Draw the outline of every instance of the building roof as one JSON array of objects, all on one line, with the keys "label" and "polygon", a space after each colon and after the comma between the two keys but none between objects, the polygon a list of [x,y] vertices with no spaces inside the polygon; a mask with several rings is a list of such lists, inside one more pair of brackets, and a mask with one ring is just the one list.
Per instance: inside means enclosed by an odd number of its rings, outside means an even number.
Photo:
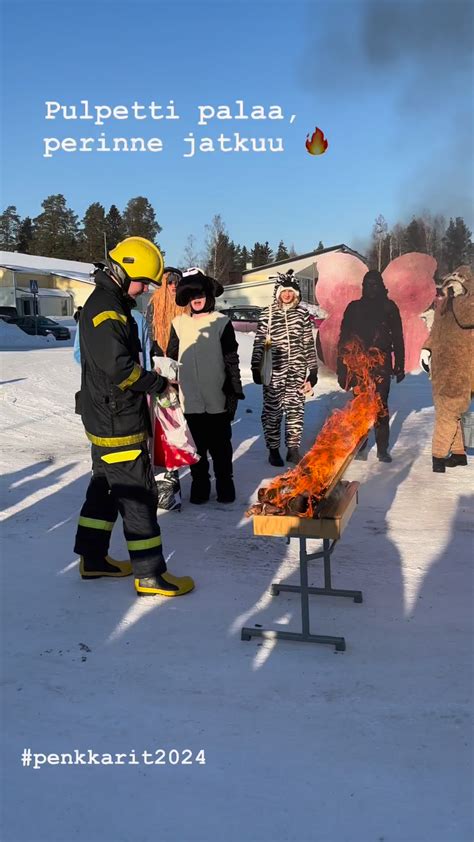
[{"label": "building roof", "polygon": [[361,259],[365,262],[366,258],[358,252],[344,244],[340,244],[334,246],[316,250],[289,258],[260,266],[253,267],[242,272],[242,276],[256,272],[258,270],[263,270],[280,266],[306,258],[313,258],[321,254],[333,251],[341,251],[348,254],[351,254]]},{"label": "building roof", "polygon": [[91,273],[94,269],[93,264],[89,263],[40,256],[13,252],[0,251],[0,267],[20,273],[40,274],[50,276],[55,276],[92,283]]}]

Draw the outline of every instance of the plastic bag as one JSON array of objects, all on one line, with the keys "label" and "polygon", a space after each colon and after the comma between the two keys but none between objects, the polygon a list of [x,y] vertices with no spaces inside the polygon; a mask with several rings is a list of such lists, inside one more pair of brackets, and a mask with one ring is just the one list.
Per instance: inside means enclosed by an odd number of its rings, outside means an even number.
[{"label": "plastic bag", "polygon": [[260,374],[262,385],[269,386],[272,379],[272,349],[270,340],[266,340],[264,346],[262,358],[260,366]]},{"label": "plastic bag", "polygon": [[158,508],[169,511],[179,511],[181,508],[181,491],[178,471],[166,471],[159,474],[155,477],[158,494]]},{"label": "plastic bag", "polygon": [[168,357],[160,357],[154,356],[153,358],[154,369],[164,377],[172,381],[177,381],[180,363]]},{"label": "plastic bag", "polygon": [[193,464],[199,461],[198,453],[181,408],[179,404],[170,406],[163,406],[161,402],[162,395],[159,401],[155,399],[154,404],[155,421],[153,455],[153,464],[169,470]]}]

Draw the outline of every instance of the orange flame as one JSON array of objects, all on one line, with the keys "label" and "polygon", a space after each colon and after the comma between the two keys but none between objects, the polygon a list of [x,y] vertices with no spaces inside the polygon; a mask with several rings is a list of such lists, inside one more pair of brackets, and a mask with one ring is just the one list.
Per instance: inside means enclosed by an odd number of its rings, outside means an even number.
[{"label": "orange flame", "polygon": [[265,494],[259,498],[260,502],[251,507],[246,515],[259,514],[263,511],[266,502],[284,513],[292,500],[299,495],[308,495],[308,507],[301,517],[313,517],[315,506],[320,502],[335,476],[349,454],[353,451],[360,440],[368,434],[383,406],[381,399],[376,390],[378,378],[377,371],[383,361],[382,355],[378,349],[372,348],[366,351],[358,340],[347,345],[342,358],[349,374],[348,382],[355,383],[353,390],[354,398],[341,410],[335,410],[325,422],[312,447],[297,467],[276,478],[266,487]]},{"label": "orange flame", "polygon": [[322,130],[316,127],[315,131],[312,135],[310,140],[307,134],[307,139],[305,144],[308,152],[313,155],[318,155],[322,154],[327,150],[328,146],[328,141],[324,137]]}]

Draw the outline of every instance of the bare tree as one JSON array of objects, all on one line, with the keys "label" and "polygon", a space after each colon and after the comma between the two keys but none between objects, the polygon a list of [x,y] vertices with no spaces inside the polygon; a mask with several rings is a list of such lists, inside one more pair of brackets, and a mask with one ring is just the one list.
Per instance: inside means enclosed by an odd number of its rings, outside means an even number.
[{"label": "bare tree", "polygon": [[187,239],[185,247],[183,251],[182,264],[182,268],[188,268],[200,265],[201,257],[196,245],[196,239],[194,235],[190,234]]},{"label": "bare tree", "polygon": [[225,284],[228,283],[230,272],[233,271],[235,263],[235,246],[231,242],[224,223],[220,214],[216,214],[213,218],[210,224],[205,226],[206,231],[205,252],[205,268],[213,277]]},{"label": "bare tree", "polygon": [[405,230],[403,226],[398,222],[392,229],[390,234],[391,238],[391,255],[390,259],[401,256],[403,252],[404,236]]},{"label": "bare tree", "polygon": [[375,242],[377,251],[377,256],[378,270],[381,271],[382,263],[382,250],[384,242],[387,236],[388,226],[386,221],[383,215],[379,215],[376,219],[373,229],[373,238]]}]

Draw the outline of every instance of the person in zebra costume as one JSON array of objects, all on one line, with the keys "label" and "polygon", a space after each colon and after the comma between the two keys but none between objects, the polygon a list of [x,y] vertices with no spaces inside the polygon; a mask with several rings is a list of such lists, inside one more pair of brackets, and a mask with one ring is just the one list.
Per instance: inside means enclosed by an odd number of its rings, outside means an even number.
[{"label": "person in zebra costume", "polygon": [[269,451],[270,465],[282,467],[284,463],[280,453],[281,425],[283,414],[285,414],[285,443],[287,448],[286,461],[296,464],[300,461],[300,446],[303,427],[305,399],[317,382],[318,376],[317,359],[312,327],[308,311],[301,304],[301,291],[291,269],[286,275],[279,274],[276,281],[272,306],[262,309],[254,343],[251,365],[254,383],[262,385],[262,364],[266,343],[270,344],[272,366],[270,383],[263,385],[263,402],[262,421],[266,445]]}]

